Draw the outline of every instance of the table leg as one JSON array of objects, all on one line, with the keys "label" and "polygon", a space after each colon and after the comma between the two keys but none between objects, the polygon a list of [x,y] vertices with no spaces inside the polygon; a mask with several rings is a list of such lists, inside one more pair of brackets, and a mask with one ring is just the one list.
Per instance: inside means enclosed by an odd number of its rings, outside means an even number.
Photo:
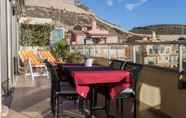
[{"label": "table leg", "polygon": [[110,108],[110,96],[106,95],[105,98],[105,110],[106,114],[109,114]]},{"label": "table leg", "polygon": [[93,96],[93,106],[96,107],[97,103],[97,88],[94,88],[94,89],[93,93],[94,91]]},{"label": "table leg", "polygon": [[84,111],[84,101],[82,97],[79,97],[79,111],[82,112]]},{"label": "table leg", "polygon": [[110,115],[110,103],[111,99],[109,93],[109,87],[107,88],[106,89],[105,102],[105,110],[107,117],[108,118],[114,118],[114,116]]},{"label": "table leg", "polygon": [[91,118],[92,118],[93,112],[94,103],[95,103],[94,99],[95,95],[93,94],[95,94],[95,90],[93,86],[91,86],[90,89],[90,101],[89,105],[90,115],[89,113],[90,117]]}]

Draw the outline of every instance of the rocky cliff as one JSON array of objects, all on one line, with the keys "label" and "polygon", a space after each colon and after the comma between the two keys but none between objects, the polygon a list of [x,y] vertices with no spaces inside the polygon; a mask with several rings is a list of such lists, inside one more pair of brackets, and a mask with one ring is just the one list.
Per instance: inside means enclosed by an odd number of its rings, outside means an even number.
[{"label": "rocky cliff", "polygon": [[[119,38],[120,42],[125,42],[128,38],[133,36],[134,34],[131,33],[123,30],[117,26],[110,23],[97,17],[96,16],[95,14],[90,12],[91,11],[86,11],[83,9],[79,8],[77,9],[81,9],[81,10],[77,11],[77,12],[66,9],[58,9],[51,7],[50,8],[46,7],[32,6],[31,5],[27,6],[25,5],[23,10],[22,11],[22,17],[29,17],[46,18],[50,18],[57,24],[65,27],[66,29],[71,30],[74,26],[78,24],[81,25],[90,25],[92,21],[93,20],[97,20],[97,24],[99,28],[108,30],[112,35],[117,35]],[[81,12],[82,9],[83,10],[85,11],[83,12]],[[73,7],[74,9],[74,6]]]}]

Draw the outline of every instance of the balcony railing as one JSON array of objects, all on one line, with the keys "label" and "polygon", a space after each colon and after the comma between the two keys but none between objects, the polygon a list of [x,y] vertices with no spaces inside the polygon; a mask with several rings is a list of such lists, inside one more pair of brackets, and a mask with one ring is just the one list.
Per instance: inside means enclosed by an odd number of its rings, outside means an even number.
[{"label": "balcony railing", "polygon": [[186,58],[186,41],[166,41],[164,42],[152,42],[134,43],[114,44],[85,44],[87,45],[81,44],[75,45],[71,45],[71,51],[74,52],[78,52],[82,54],[83,55],[93,57],[99,57],[106,58],[109,60],[114,59],[118,59],[131,61],[135,63],[146,64],[154,65],[169,68],[178,69],[180,73],[181,72],[184,71]]}]

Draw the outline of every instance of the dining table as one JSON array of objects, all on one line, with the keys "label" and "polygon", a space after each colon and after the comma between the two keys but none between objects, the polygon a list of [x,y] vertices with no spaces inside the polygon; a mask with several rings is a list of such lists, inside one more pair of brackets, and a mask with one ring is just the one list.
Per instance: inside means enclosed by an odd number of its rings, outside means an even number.
[{"label": "dining table", "polygon": [[[130,77],[130,73],[126,71],[112,71],[109,70],[105,71],[73,71],[72,74],[76,84],[76,90],[79,95],[85,98],[86,98],[89,92],[89,99],[90,101],[89,106],[89,110],[90,112],[89,117],[91,118],[94,111],[96,110],[100,110],[104,109],[107,115],[107,117],[112,117],[114,116],[110,115],[110,104],[111,98],[113,98],[120,94],[121,91],[129,87],[130,87],[131,80]],[[99,88],[99,90],[103,90],[104,91],[105,101],[105,106],[103,107],[99,107],[95,105],[95,93],[96,88]]]},{"label": "dining table", "polygon": [[[91,67],[87,67],[82,64],[82,65],[74,64],[76,65],[71,64],[67,64],[65,65],[60,65],[63,71],[63,74],[69,78],[71,78],[76,88],[76,90],[79,95],[80,96],[85,99],[89,99],[89,112],[90,110],[89,116],[92,117],[93,112],[96,110],[105,110],[107,116],[111,116],[109,115],[110,111],[110,100],[120,94],[121,91],[131,86],[131,79],[130,72],[122,70],[113,70],[111,67],[107,66],[94,65]],[[104,94],[105,98],[105,106],[101,107],[96,106],[97,98],[97,93],[96,91],[98,87],[100,91],[104,91],[102,93]]]}]

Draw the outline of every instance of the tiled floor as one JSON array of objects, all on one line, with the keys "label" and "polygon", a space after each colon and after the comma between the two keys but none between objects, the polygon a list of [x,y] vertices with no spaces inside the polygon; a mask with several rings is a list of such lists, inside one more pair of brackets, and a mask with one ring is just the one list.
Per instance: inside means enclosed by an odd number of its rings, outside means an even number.
[{"label": "tiled floor", "polygon": [[[44,78],[39,78],[34,81],[27,79],[19,78],[21,79],[18,79],[15,91],[12,102],[10,111],[7,117],[5,118],[52,118],[52,114],[51,114],[49,102],[50,102],[49,95],[50,97],[50,82],[48,79]],[[65,111],[64,111],[66,118],[84,118],[84,115],[77,111],[77,105],[75,105],[71,102],[67,101],[66,103],[65,101]],[[144,105],[140,105],[138,116],[140,118],[168,118],[168,117],[156,112],[152,112],[148,111]],[[100,111],[95,113],[95,117],[98,118],[104,118],[106,117],[104,112]],[[113,114],[115,114],[114,105],[112,105],[113,111],[112,109]],[[100,105],[102,102],[100,99],[99,101]],[[130,114],[128,117],[124,116],[126,117],[124,118],[130,118]],[[119,118],[119,116],[116,116],[116,118]]]}]

